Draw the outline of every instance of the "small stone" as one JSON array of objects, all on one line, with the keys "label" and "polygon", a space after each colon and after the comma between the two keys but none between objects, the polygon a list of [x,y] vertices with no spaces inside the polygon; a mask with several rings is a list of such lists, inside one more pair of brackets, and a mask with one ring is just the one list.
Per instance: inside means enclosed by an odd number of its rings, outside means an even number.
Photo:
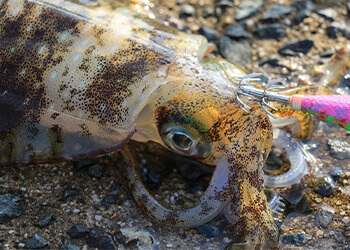
[{"label": "small stone", "polygon": [[345,216],[345,218],[344,216],[342,220],[344,224],[349,224],[350,222],[350,221],[349,217]]},{"label": "small stone", "polygon": [[282,238],[282,243],[292,244],[298,246],[302,246],[306,244],[310,241],[312,240],[312,235],[308,234],[305,234],[305,232],[299,232],[301,233],[287,234],[283,235]]},{"label": "small stone", "polygon": [[80,246],[73,242],[68,239],[65,238],[60,246],[60,250],[80,250],[81,248]]},{"label": "small stone", "polygon": [[206,225],[203,225],[197,228],[198,233],[199,233],[206,237],[214,237],[218,235],[220,234],[218,233],[220,233],[218,228],[209,224],[204,224]]},{"label": "small stone", "polygon": [[323,196],[329,196],[333,194],[334,193],[334,189],[332,185],[332,179],[331,181],[330,177],[323,177],[319,182],[317,187],[315,191]]},{"label": "small stone", "polygon": [[103,218],[103,216],[99,215],[95,215],[95,220],[97,221],[101,221]]},{"label": "small stone", "polygon": [[237,40],[243,38],[251,38],[252,36],[251,34],[247,32],[245,28],[245,24],[243,23],[237,23],[239,24],[232,25],[226,30],[225,35],[229,36],[229,37]]},{"label": "small stone", "polygon": [[297,14],[293,20],[294,23],[297,24],[301,23],[303,20],[311,16],[311,12],[309,10],[305,9],[301,10],[297,13]]},{"label": "small stone", "polygon": [[284,6],[280,5],[273,5],[264,13],[263,18],[264,21],[271,21],[276,20],[286,15],[291,13],[292,9],[289,7]]},{"label": "small stone", "polygon": [[92,248],[105,249],[107,250],[112,249],[116,249],[116,247],[113,240],[111,236],[104,232],[96,228],[93,228],[88,235],[87,242],[88,246]]},{"label": "small stone", "polygon": [[74,208],[73,213],[79,213],[80,211],[80,209],[75,209]]},{"label": "small stone", "polygon": [[198,32],[202,35],[206,37],[209,41],[211,41],[215,40],[217,36],[216,35],[216,31],[213,29],[207,28],[209,27],[202,25],[204,26],[201,26]]},{"label": "small stone", "polygon": [[334,39],[338,37],[338,35],[337,28],[333,26],[330,26],[326,28],[326,33],[328,37]]},{"label": "small stone", "polygon": [[208,6],[209,7],[205,7],[203,10],[203,17],[205,18],[209,18],[207,17],[213,16],[214,12],[214,9],[212,7]]},{"label": "small stone", "polygon": [[63,201],[69,198],[70,197],[72,197],[78,194],[78,191],[74,189],[70,190],[71,189],[68,189],[64,190],[61,200]]},{"label": "small stone", "polygon": [[0,222],[1,224],[9,221],[14,218],[21,216],[23,212],[20,205],[20,198],[12,194],[3,194],[5,195],[0,195]]},{"label": "small stone", "polygon": [[337,11],[333,8],[327,8],[325,9],[324,9],[317,11],[317,14],[320,15],[320,16],[333,21],[334,20],[337,18]]},{"label": "small stone", "polygon": [[308,1],[300,0],[302,1],[297,1],[291,4],[291,7],[293,7],[297,9],[298,11],[303,10],[307,10],[311,12],[314,11],[315,6],[311,0],[306,0]]},{"label": "small stone", "polygon": [[316,232],[316,236],[318,236],[319,237],[324,235],[324,232],[321,230],[317,230]]},{"label": "small stone", "polygon": [[328,175],[332,177],[335,182],[336,182],[340,179],[339,178],[343,176],[343,168],[340,166],[338,166],[336,167],[330,171],[329,171]]},{"label": "small stone", "polygon": [[339,140],[340,139],[328,139],[328,145],[330,148],[331,153],[339,159],[349,159],[350,157],[350,146],[347,142]]},{"label": "small stone", "polygon": [[75,224],[77,225],[73,225],[67,232],[72,238],[76,239],[84,237],[89,233],[89,230],[85,228],[85,226],[81,224]]},{"label": "small stone", "polygon": [[131,228],[125,228],[127,229],[122,229],[120,230],[122,234],[126,239],[126,243],[137,240],[139,247],[139,249],[152,249],[152,244],[153,246],[154,241],[150,233],[146,231],[139,230]]},{"label": "small stone", "polygon": [[34,249],[42,248],[48,245],[47,241],[43,238],[41,237],[37,234],[35,234],[28,242],[25,246],[25,248]]},{"label": "small stone", "polygon": [[249,42],[246,40],[237,41],[233,40],[226,36],[222,36],[219,41],[219,50],[221,55],[228,60],[238,65],[243,66],[251,63],[251,51]]},{"label": "small stone", "polygon": [[270,58],[272,59],[267,59],[260,62],[259,65],[260,66],[262,66],[266,64],[272,66],[272,67],[276,67],[281,66],[281,63],[279,59],[275,58]]},{"label": "small stone", "polygon": [[18,248],[24,248],[25,247],[25,243],[19,243],[18,246]]},{"label": "small stone", "polygon": [[310,39],[306,39],[296,42],[292,43],[288,43],[278,50],[278,53],[283,56],[299,56],[299,54],[307,54],[311,49],[314,45],[314,42]]},{"label": "small stone", "polygon": [[109,209],[110,206],[115,204],[118,200],[119,199],[119,195],[109,194],[111,195],[106,195],[101,201],[100,205],[106,209]]},{"label": "small stone", "polygon": [[285,36],[285,28],[283,25],[279,24],[274,24],[270,25],[267,25],[262,27],[257,30],[257,34],[258,34],[260,38],[267,39],[274,39],[279,40]]},{"label": "small stone", "polygon": [[184,18],[194,16],[195,12],[195,8],[192,5],[186,4],[182,6],[179,13],[180,17],[180,18]]},{"label": "small stone", "polygon": [[91,166],[88,168],[88,174],[93,177],[97,178],[101,178],[103,174],[103,166],[99,165],[100,164],[96,164]]},{"label": "small stone", "polygon": [[51,213],[47,215],[44,218],[39,221],[33,224],[36,226],[40,228],[43,228],[49,225],[50,222],[56,219],[56,217]]},{"label": "small stone", "polygon": [[263,5],[263,1],[259,0],[253,1],[249,1],[249,0],[247,1],[242,1],[239,5],[235,10],[235,17],[236,21],[240,21],[247,18],[254,16],[259,10]]},{"label": "small stone", "polygon": [[333,223],[334,215],[334,214],[329,211],[322,209],[320,209],[320,210],[316,212],[315,217],[315,225],[324,229],[325,229],[330,225]]}]

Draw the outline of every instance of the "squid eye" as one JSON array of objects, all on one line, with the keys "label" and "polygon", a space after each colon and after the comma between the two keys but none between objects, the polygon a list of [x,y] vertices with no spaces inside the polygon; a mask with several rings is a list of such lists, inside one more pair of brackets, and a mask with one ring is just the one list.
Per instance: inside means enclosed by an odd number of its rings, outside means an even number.
[{"label": "squid eye", "polygon": [[176,152],[180,154],[193,156],[198,157],[202,157],[204,158],[210,155],[211,151],[211,145],[206,143],[201,142],[194,137],[190,132],[183,128],[170,124],[166,124],[168,125],[163,126],[161,133],[162,138],[166,145],[172,149]]}]

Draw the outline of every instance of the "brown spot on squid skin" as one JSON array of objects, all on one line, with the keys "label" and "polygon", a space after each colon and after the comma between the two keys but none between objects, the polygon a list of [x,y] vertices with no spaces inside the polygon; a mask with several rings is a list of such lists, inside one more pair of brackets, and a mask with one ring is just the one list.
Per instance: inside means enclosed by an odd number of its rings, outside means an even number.
[{"label": "brown spot on squid skin", "polygon": [[141,81],[143,77],[157,69],[162,63],[163,65],[166,56],[158,51],[144,47],[144,46],[129,40],[123,47],[116,51],[114,55],[108,58],[100,58],[104,65],[91,84],[87,88],[84,95],[86,102],[86,108],[89,113],[91,118],[97,118],[100,124],[104,124],[108,123],[113,124],[122,124],[127,116],[128,118],[129,108],[123,105],[124,101],[133,94],[131,91],[131,86],[135,86]]}]

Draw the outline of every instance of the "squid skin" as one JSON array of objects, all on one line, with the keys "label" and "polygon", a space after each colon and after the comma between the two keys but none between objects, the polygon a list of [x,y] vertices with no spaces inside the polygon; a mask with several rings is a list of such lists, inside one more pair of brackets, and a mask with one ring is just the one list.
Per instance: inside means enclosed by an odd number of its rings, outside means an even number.
[{"label": "squid skin", "polygon": [[[56,0],[0,0],[0,138],[0,163],[7,165],[21,163],[53,162],[88,158],[105,154],[119,150],[132,138],[139,141],[153,140],[172,150],[161,135],[164,125],[179,126],[194,139],[204,145],[205,153],[191,154],[186,156],[216,167],[213,179],[199,205],[186,211],[170,211],[155,201],[146,202],[144,197],[151,198],[143,185],[133,174],[136,174],[133,168],[128,169],[131,186],[135,199],[152,217],[160,222],[182,227],[196,227],[186,215],[193,216],[193,211],[199,211],[198,216],[200,223],[205,223],[224,210],[234,232],[245,237],[251,247],[276,246],[278,239],[278,230],[273,220],[263,189],[263,166],[272,144],[272,126],[267,116],[260,106],[247,102],[252,109],[249,115],[245,115],[234,100],[238,80],[246,74],[244,70],[221,58],[202,58],[211,47],[204,37],[182,33],[112,2],[103,1],[95,7],[88,7],[77,4],[72,1]],[[155,216],[154,210],[167,213],[169,217]]]}]

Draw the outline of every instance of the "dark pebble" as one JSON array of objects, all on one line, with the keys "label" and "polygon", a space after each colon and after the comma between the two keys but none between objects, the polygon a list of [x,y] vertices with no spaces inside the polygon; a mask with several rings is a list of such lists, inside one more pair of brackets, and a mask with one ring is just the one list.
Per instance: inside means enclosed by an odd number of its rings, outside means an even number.
[{"label": "dark pebble", "polygon": [[328,228],[329,225],[333,224],[334,214],[329,211],[322,209],[320,209],[320,210],[316,212],[315,217],[315,225],[324,229]]},{"label": "dark pebble", "polygon": [[249,42],[246,40],[237,41],[233,40],[226,36],[222,36],[219,40],[219,50],[221,55],[228,60],[240,66],[243,66],[251,63],[251,50]]},{"label": "dark pebble", "polygon": [[311,213],[312,211],[311,207],[306,197],[304,195],[301,200],[296,204],[290,204],[290,207],[297,212],[304,213],[304,214],[307,213]]},{"label": "dark pebble", "polygon": [[43,228],[49,225],[50,222],[56,219],[56,217],[51,213],[49,214],[39,221],[34,224],[36,226],[40,228]]},{"label": "dark pebble", "polygon": [[288,244],[292,244],[298,246],[302,246],[306,244],[310,241],[312,240],[312,235],[303,233],[299,232],[301,233],[287,234],[282,236],[282,243]]},{"label": "dark pebble", "polygon": [[214,9],[212,7],[208,6],[207,8],[206,6],[203,10],[203,17],[206,18],[213,16],[214,12]]},{"label": "dark pebble", "polygon": [[332,21],[336,19],[337,15],[337,13],[335,9],[331,8],[327,8],[322,10],[317,11],[317,14],[320,15],[320,16]]},{"label": "dark pebble", "polygon": [[43,238],[41,237],[37,234],[35,234],[28,242],[25,246],[25,248],[33,249],[37,249],[42,248],[48,245],[47,241]]},{"label": "dark pebble", "polygon": [[311,12],[314,11],[315,7],[314,3],[312,1],[308,0],[306,1],[297,1],[291,4],[292,5],[290,6],[295,8],[299,11],[303,10],[307,10]]},{"label": "dark pebble", "polygon": [[250,38],[253,36],[248,32],[247,32],[245,28],[245,24],[243,23],[239,23],[228,27],[225,33],[225,35],[229,36],[229,37],[237,40],[239,39],[246,38]]},{"label": "dark pebble", "polygon": [[92,160],[88,159],[88,160],[75,161],[74,165],[77,170],[79,170],[86,167],[93,165],[95,162]]},{"label": "dark pebble", "polygon": [[80,224],[75,224],[77,225],[73,225],[67,232],[72,238],[76,239],[84,237],[89,233],[89,231],[84,225]]},{"label": "dark pebble", "polygon": [[334,39],[338,37],[337,32],[337,28],[333,26],[330,26],[326,28],[326,33],[328,37]]},{"label": "dark pebble", "polygon": [[92,177],[99,178],[101,178],[103,174],[103,166],[102,166],[98,164],[94,164],[96,165],[89,166],[88,170],[88,174]]},{"label": "dark pebble", "polygon": [[255,0],[257,1],[242,1],[239,5],[235,10],[235,19],[236,21],[240,21],[253,16],[263,7],[263,1],[259,0]]},{"label": "dark pebble", "polygon": [[206,237],[214,237],[218,235],[220,234],[218,233],[220,233],[218,228],[209,224],[204,224],[206,225],[203,225],[197,228],[198,233],[199,233]]},{"label": "dark pebble", "polygon": [[263,20],[266,21],[271,21],[276,20],[286,15],[291,13],[292,9],[289,7],[284,6],[280,5],[272,5],[263,15]]},{"label": "dark pebble", "polygon": [[105,250],[116,249],[116,247],[114,244],[114,242],[111,236],[102,231],[100,231],[99,229],[93,228],[88,235],[87,242],[88,246],[94,248],[103,249]]},{"label": "dark pebble", "polygon": [[339,140],[340,139],[328,139],[328,146],[330,147],[330,151],[332,155],[339,159],[349,159],[350,157],[350,146],[347,142]]},{"label": "dark pebble", "polygon": [[260,38],[267,39],[274,39],[279,40],[285,36],[285,28],[283,25],[279,24],[270,24],[272,25],[267,25],[262,27],[257,30],[257,33]]},{"label": "dark pebble", "polygon": [[192,5],[186,4],[181,7],[179,15],[180,15],[180,18],[184,18],[194,16],[195,12],[195,8]]},{"label": "dark pebble", "polygon": [[79,250],[82,248],[74,242],[70,241],[70,240],[65,238],[60,246],[60,250]]},{"label": "dark pebble", "polygon": [[0,195],[0,223],[4,223],[9,221],[14,218],[21,216],[23,212],[20,205],[20,198],[12,194],[3,194],[5,195]]},{"label": "dark pebble", "polygon": [[224,9],[228,8],[233,6],[233,2],[225,0],[222,0],[216,3],[216,7],[218,7]]},{"label": "dark pebble", "polygon": [[109,209],[109,207],[117,202],[119,198],[119,195],[111,194],[107,195],[101,200],[101,206],[105,208],[105,209]]},{"label": "dark pebble", "polygon": [[306,18],[311,16],[311,11],[310,11],[306,9],[302,9],[304,10],[300,10],[294,18],[293,20],[294,24],[298,24],[300,23]]},{"label": "dark pebble", "polygon": [[78,191],[74,189],[68,189],[64,190],[61,200],[63,200],[61,201],[68,199],[70,197],[72,197],[78,194]]},{"label": "dark pebble", "polygon": [[331,184],[332,180],[330,180],[330,177],[324,177],[324,178],[320,180],[316,189],[316,192],[322,195],[323,196],[329,196],[333,194],[334,193],[334,189]]},{"label": "dark pebble", "polygon": [[198,179],[201,175],[201,174],[197,169],[197,168],[192,166],[191,164],[188,164],[184,163],[186,164],[182,164],[179,166],[179,170],[183,178],[187,179],[188,180],[193,180]]},{"label": "dark pebble", "polygon": [[329,171],[328,175],[332,177],[335,182],[336,182],[340,179],[339,178],[343,176],[343,168],[339,166],[336,167],[330,171]]},{"label": "dark pebble", "polygon": [[301,54],[307,54],[311,49],[314,45],[314,44],[313,40],[309,39],[305,39],[297,42],[292,43],[288,43],[278,50],[278,53],[283,56],[298,56]]},{"label": "dark pebble", "polygon": [[217,38],[216,33],[217,32],[213,29],[209,28],[206,26],[201,26],[198,32],[202,35],[206,37],[209,41],[212,41],[216,39]]},{"label": "dark pebble", "polygon": [[267,59],[260,62],[259,65],[260,66],[262,66],[266,64],[272,66],[272,67],[276,67],[281,66],[280,60],[276,58],[270,58],[272,59]]}]

